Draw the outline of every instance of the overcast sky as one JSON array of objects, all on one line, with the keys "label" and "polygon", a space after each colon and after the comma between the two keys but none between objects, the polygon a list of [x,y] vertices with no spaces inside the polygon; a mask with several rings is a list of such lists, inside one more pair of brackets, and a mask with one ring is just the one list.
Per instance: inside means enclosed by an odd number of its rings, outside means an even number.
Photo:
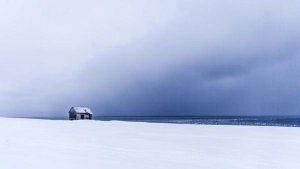
[{"label": "overcast sky", "polygon": [[250,0],[246,1],[234,0],[124,0],[89,0],[85,1],[73,0],[50,0],[46,1],[32,0],[0,0],[0,116],[65,116],[71,106],[90,106],[96,115],[300,115],[300,11],[300,1],[292,0]]}]

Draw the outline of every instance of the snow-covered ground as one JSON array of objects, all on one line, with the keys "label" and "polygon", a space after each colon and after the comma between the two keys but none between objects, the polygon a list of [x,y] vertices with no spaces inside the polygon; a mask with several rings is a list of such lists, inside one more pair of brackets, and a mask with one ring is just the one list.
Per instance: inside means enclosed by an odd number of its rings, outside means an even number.
[{"label": "snow-covered ground", "polygon": [[126,169],[245,169],[300,169],[300,128],[274,127],[228,126],[185,125],[123,122],[79,121],[60,121],[25,119],[0,118],[0,169],[7,169]]}]

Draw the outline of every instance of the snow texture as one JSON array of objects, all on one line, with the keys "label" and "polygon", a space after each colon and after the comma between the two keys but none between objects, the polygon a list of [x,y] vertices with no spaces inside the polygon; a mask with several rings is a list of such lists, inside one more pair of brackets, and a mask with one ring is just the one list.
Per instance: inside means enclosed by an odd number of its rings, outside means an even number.
[{"label": "snow texture", "polygon": [[166,124],[123,122],[114,121],[110,122],[94,121],[76,121],[20,119],[0,118],[0,169],[82,169],[86,168],[91,169],[168,169],[202,169],[296,169],[300,168],[300,163],[299,159],[300,151],[300,128],[276,127],[232,126],[193,125],[175,124]]},{"label": "snow texture", "polygon": [[86,113],[93,114],[90,108],[86,107],[72,107],[71,110],[73,110],[77,113]]}]

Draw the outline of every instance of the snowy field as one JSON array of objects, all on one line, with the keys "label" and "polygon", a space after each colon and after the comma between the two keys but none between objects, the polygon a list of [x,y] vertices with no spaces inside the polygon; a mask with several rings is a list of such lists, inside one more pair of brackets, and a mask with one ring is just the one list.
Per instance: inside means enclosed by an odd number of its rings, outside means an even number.
[{"label": "snowy field", "polygon": [[25,119],[0,118],[0,169],[7,169],[126,169],[300,169],[300,128],[278,127],[225,126],[188,125],[180,124],[159,124],[149,123],[86,121],[60,121]]}]

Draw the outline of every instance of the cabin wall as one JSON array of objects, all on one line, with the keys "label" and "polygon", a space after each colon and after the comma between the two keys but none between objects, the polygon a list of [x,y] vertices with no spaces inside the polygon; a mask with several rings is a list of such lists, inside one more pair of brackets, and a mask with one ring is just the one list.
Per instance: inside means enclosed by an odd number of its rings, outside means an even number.
[{"label": "cabin wall", "polygon": [[[80,120],[81,119],[90,119],[90,115],[88,114],[77,114],[76,116],[77,118],[76,119]],[[83,118],[82,117],[83,115]]]},{"label": "cabin wall", "polygon": [[76,120],[76,114],[74,113],[69,113],[69,119],[72,120]]},{"label": "cabin wall", "polygon": [[79,120],[92,119],[92,115],[88,114],[84,114],[76,113],[78,114],[74,113],[70,113],[69,115],[69,119],[72,120]]}]

